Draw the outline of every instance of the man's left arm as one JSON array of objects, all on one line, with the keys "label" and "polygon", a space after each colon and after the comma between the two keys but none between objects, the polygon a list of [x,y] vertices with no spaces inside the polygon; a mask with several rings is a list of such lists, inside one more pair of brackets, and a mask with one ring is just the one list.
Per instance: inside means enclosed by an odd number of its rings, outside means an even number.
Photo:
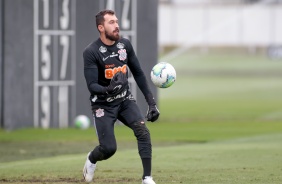
[{"label": "man's left arm", "polygon": [[150,89],[149,88],[146,77],[134,52],[132,49],[132,53],[129,54],[128,62],[128,66],[131,71],[136,82],[140,90],[142,91],[143,95],[144,95],[149,107],[147,113],[146,118],[147,116],[147,120],[153,122],[157,120],[160,114],[158,108],[157,108],[155,100]]}]

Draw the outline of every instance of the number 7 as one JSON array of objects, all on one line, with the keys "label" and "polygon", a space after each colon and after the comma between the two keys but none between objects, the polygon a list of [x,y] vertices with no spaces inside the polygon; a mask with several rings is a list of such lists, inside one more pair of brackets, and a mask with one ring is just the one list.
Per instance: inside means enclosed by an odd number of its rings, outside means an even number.
[{"label": "number 7", "polygon": [[69,44],[69,37],[64,35],[65,36],[60,36],[60,43],[63,47],[62,58],[62,62],[60,72],[60,79],[65,79],[66,75],[67,65],[68,58]]}]

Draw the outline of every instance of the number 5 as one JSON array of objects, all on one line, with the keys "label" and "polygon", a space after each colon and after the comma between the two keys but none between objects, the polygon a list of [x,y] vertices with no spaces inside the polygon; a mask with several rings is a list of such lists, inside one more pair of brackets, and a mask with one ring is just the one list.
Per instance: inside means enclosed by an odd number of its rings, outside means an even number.
[{"label": "number 5", "polygon": [[51,58],[50,53],[47,47],[50,46],[51,42],[51,38],[50,35],[44,35],[42,36],[41,49],[41,59],[43,64],[41,68],[42,78],[45,80],[49,79],[51,72]]}]

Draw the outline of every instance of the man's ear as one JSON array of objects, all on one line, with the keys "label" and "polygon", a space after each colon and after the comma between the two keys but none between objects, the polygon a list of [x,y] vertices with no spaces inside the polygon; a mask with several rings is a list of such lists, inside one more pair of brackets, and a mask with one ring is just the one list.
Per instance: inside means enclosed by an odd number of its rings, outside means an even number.
[{"label": "man's ear", "polygon": [[104,32],[104,26],[102,25],[98,25],[98,28],[99,32]]}]

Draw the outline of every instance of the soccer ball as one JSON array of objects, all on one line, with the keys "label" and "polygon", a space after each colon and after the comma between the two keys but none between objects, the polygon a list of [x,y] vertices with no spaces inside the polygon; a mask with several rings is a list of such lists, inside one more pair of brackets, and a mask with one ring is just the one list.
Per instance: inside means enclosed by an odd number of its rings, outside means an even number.
[{"label": "soccer ball", "polygon": [[160,88],[167,88],[169,87],[175,82],[176,78],[176,72],[174,68],[171,64],[164,62],[160,62],[153,67],[151,71],[151,80],[154,84],[156,86]]},{"label": "soccer ball", "polygon": [[83,115],[78,115],[75,119],[74,124],[76,128],[82,129],[86,129],[90,127],[90,120],[87,116]]}]

